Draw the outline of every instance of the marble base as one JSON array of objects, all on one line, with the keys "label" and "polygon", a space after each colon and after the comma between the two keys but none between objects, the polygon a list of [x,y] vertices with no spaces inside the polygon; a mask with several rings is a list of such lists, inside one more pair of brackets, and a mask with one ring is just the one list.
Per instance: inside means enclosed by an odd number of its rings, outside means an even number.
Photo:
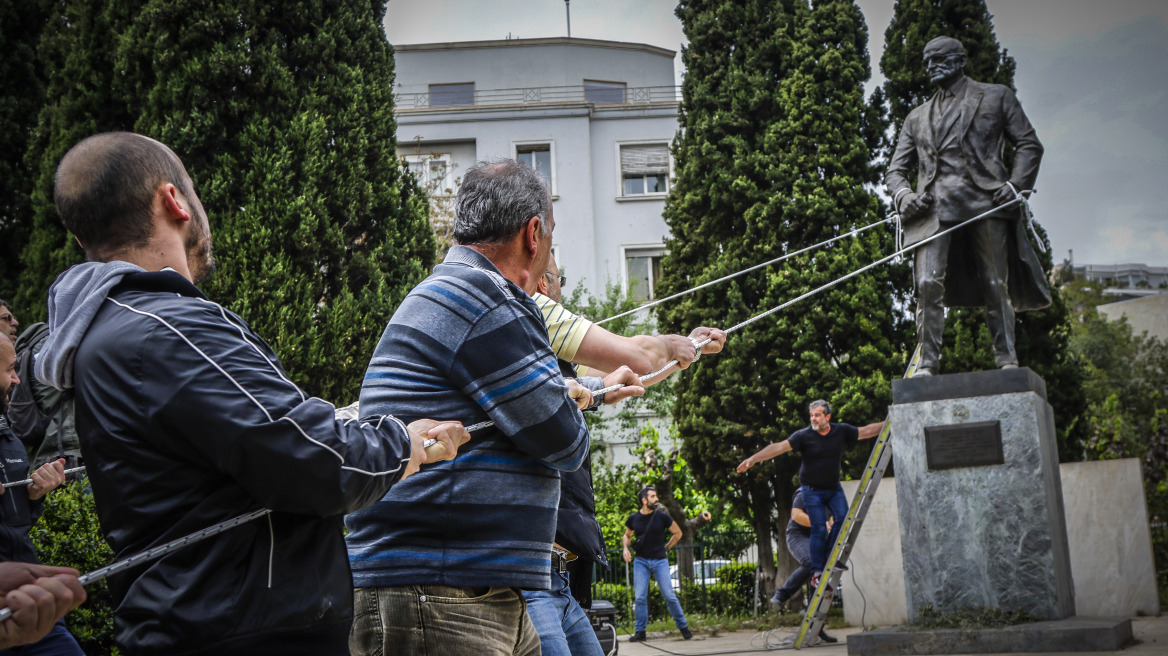
[{"label": "marble base", "polygon": [[1019,625],[997,629],[966,630],[951,629],[916,631],[899,626],[849,635],[847,640],[848,654],[852,656],[885,656],[994,653],[1081,652],[1117,651],[1133,639],[1131,619],[1071,617],[1066,619]]},{"label": "marble base", "polygon": [[[1045,384],[1030,369],[1017,369],[894,381],[890,416],[909,622],[915,621],[921,609],[929,604],[946,613],[964,606],[1026,611],[1045,621],[1074,616],[1075,607],[1052,409],[1045,400]],[[930,469],[926,457],[925,428],[999,421],[1003,464]]]}]

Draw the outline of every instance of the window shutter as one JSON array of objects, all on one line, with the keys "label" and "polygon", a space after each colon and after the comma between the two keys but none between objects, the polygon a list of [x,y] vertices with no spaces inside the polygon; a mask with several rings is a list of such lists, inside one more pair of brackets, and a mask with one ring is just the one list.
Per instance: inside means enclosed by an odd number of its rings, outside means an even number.
[{"label": "window shutter", "polygon": [[669,156],[667,144],[628,145],[621,147],[621,170],[623,175],[667,175],[669,168]]}]

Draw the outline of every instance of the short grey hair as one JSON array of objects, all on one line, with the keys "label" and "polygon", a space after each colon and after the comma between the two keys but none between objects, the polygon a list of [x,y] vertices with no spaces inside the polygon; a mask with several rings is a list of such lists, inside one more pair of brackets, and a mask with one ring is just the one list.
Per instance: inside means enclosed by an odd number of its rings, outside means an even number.
[{"label": "short grey hair", "polygon": [[826,416],[831,416],[831,408],[830,404],[825,400],[819,399],[814,401],[809,404],[809,411],[817,407],[821,408]]},{"label": "short grey hair", "polygon": [[456,199],[453,234],[455,241],[460,244],[491,243],[508,239],[516,235],[527,221],[537,215],[541,220],[541,234],[548,235],[551,229],[548,219],[551,207],[550,195],[544,178],[529,166],[513,159],[498,159],[477,164],[465,173]]}]

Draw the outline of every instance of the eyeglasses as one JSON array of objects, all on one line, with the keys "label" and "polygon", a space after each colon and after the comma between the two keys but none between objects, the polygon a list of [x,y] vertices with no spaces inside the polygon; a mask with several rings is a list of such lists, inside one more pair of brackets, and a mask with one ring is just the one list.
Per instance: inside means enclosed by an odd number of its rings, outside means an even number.
[{"label": "eyeglasses", "polygon": [[[549,282],[557,282],[557,275],[549,270],[545,272],[545,276],[548,278]],[[563,287],[566,282],[566,276],[561,274],[558,277],[558,282],[560,287]]]},{"label": "eyeglasses", "polygon": [[938,64],[957,59],[958,58],[964,56],[963,53],[933,53],[924,57],[924,62],[927,64],[934,63]]},{"label": "eyeglasses", "polygon": [[11,313],[7,314],[0,315],[0,321],[9,322],[9,323],[13,321],[15,317]]}]

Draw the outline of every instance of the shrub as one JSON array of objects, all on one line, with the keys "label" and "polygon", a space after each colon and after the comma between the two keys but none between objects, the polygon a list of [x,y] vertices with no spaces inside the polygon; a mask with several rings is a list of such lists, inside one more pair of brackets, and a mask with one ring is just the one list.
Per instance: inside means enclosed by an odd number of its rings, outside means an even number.
[{"label": "shrub", "polygon": [[[84,480],[67,483],[46,496],[43,513],[31,531],[31,537],[39,557],[43,564],[73,567],[83,574],[107,565],[112,561],[114,555],[101,534],[93,499],[87,484]],[[87,586],[88,600],[65,617],[66,625],[88,656],[103,656],[118,653],[113,636],[113,602],[105,580]]]}]

